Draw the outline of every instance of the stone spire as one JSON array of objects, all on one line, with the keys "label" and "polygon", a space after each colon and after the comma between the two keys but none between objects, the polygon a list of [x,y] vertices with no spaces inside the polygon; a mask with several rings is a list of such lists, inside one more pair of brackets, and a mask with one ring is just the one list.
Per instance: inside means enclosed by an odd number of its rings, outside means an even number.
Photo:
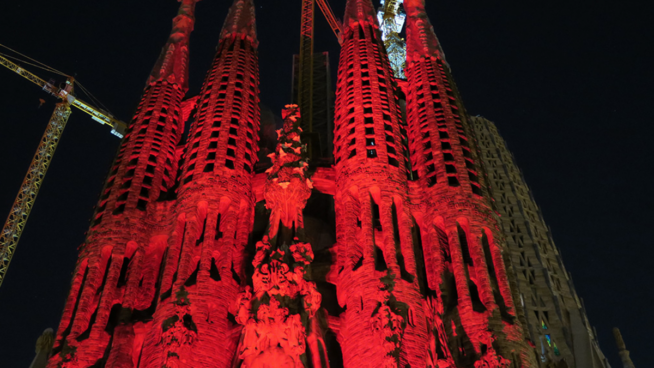
[{"label": "stone spire", "polygon": [[194,27],[195,20],[194,13],[196,3],[200,0],[180,0],[181,3],[178,14],[173,20],[173,28],[168,41],[162,50],[161,54],[148,79],[147,86],[159,81],[164,80],[172,84],[179,84],[185,93],[188,89],[188,83],[189,43],[190,35]]},{"label": "stone spire", "polygon": [[145,212],[146,207],[174,185],[177,168],[177,160],[174,156],[175,146],[180,141],[184,128],[184,122],[180,118],[181,101],[188,90],[189,39],[195,20],[194,15],[195,5],[200,0],[181,0],[180,10],[173,20],[173,26],[170,36],[159,57],[147,81],[140,104],[134,114],[121,147],[121,154],[114,163],[94,219],[96,225],[110,217],[136,208]]},{"label": "stone spire", "polygon": [[[498,222],[491,209],[474,135],[470,130],[467,114],[436,37],[424,9],[425,0],[405,0],[405,7],[407,14],[407,61],[405,71],[407,78],[407,118],[413,179],[420,188],[414,193],[421,198],[421,231],[425,230],[423,245],[427,283],[434,293],[432,326],[434,345],[445,347],[457,344],[459,348],[450,350],[451,356],[438,352],[432,355],[432,366],[448,366],[505,367],[510,365],[531,367],[537,364],[522,328],[518,322],[510,281],[511,274],[507,272],[502,253],[505,246]],[[497,333],[495,326],[502,326],[502,333]],[[448,328],[452,325],[458,325],[457,330]]]},{"label": "stone spire", "polygon": [[626,347],[620,331],[618,328],[613,328],[613,332],[622,362],[624,368],[635,368],[634,364],[630,358],[630,354]]},{"label": "stone spire", "polygon": [[339,342],[343,347],[343,362],[345,367],[425,367],[429,338],[418,276],[420,265],[413,250],[412,223],[408,198],[406,157],[407,147],[406,130],[393,88],[394,79],[379,31],[374,9],[370,0],[348,0],[345,8],[343,42],[340,56],[335,109],[335,201],[338,275],[335,279],[337,297],[341,308],[348,309],[339,315]]},{"label": "stone spire", "polygon": [[161,332],[151,329],[143,344],[143,361],[154,362],[147,367],[207,367],[226,368],[233,367],[232,361],[239,343],[240,335],[227,318],[229,308],[246,282],[245,264],[247,257],[246,250],[254,219],[254,196],[252,190],[252,172],[257,159],[257,144],[260,121],[259,98],[259,67],[257,55],[254,9],[252,0],[234,0],[226,18],[214,58],[198,97],[197,108],[182,155],[175,215],[180,227],[178,241],[171,243],[167,251],[173,258],[164,265],[161,281],[161,290],[168,290],[169,297],[161,299],[159,308],[153,317],[153,326],[168,326]]},{"label": "stone spire", "polygon": [[29,368],[46,368],[47,360],[51,354],[54,341],[54,332],[52,328],[47,328],[43,333],[37,340],[35,349],[36,355]]},{"label": "stone spire", "polygon": [[222,29],[220,38],[222,40],[229,37],[236,37],[237,35],[243,38],[247,38],[253,45],[256,49],[258,43],[256,35],[255,14],[253,0],[235,0],[229,11],[229,13],[225,21]]},{"label": "stone spire", "polygon": [[173,22],[173,30],[149,78],[103,189],[86,241],[81,247],[73,283],[58,330],[50,366],[78,367],[96,365],[132,367],[134,356],[151,359],[151,347],[141,354],[140,344],[135,354],[134,336],[142,340],[148,331],[138,323],[132,323],[130,312],[122,313],[119,322],[116,314],[111,312],[113,305],[122,305],[125,311],[148,310],[148,319],[156,311],[155,294],[159,291],[155,286],[165,247],[161,242],[158,248],[138,246],[149,243],[151,233],[153,220],[162,218],[165,213],[160,212],[162,202],[156,200],[167,196],[175,188],[178,163],[176,148],[184,130],[182,100],[186,92],[188,80],[189,38],[194,22],[193,13],[197,0],[182,0],[179,12]]},{"label": "stone spire", "polygon": [[346,8],[343,23],[343,27],[353,27],[360,23],[368,23],[373,25],[378,29],[378,24],[374,7],[371,0],[348,0],[346,4]]},{"label": "stone spire", "polygon": [[420,57],[424,55],[428,55],[439,58],[445,62],[445,56],[438,39],[430,22],[425,11],[425,0],[405,0],[404,5],[407,16],[407,61],[413,60],[414,57]]},{"label": "stone spire", "polygon": [[[198,178],[232,177],[241,182],[237,188],[250,191],[250,177],[257,159],[257,144],[260,115],[259,104],[259,72],[254,7],[252,0],[234,0],[224,23],[216,53],[211,68],[208,72],[198,100],[198,110],[191,128],[185,150],[185,160],[182,176],[182,193],[189,188],[198,188],[202,186]],[[225,189],[232,195],[236,192]]]}]

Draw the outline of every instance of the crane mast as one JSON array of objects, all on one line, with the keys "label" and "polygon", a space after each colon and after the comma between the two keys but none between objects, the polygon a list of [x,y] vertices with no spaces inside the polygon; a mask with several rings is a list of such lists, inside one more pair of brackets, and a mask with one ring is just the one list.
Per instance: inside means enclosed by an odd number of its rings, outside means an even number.
[{"label": "crane mast", "polygon": [[19,66],[15,63],[0,55],[0,65],[4,66],[39,86],[45,91],[58,97],[62,100],[56,106],[29,167],[6,221],[0,233],[0,287],[4,280],[9,266],[38,193],[71,112],[70,106],[76,107],[90,115],[96,121],[111,126],[111,133],[122,138],[126,128],[126,124],[116,119],[108,113],[97,108],[73,96],[74,79],[69,77],[63,89],[58,88]]},{"label": "crane mast", "polygon": [[69,102],[63,101],[57,104],[30,165],[4,225],[0,234],[0,286],[4,280],[13,255],[44,178],[71,112]]},{"label": "crane mast", "polygon": [[341,41],[341,24],[334,15],[331,8],[326,0],[301,0],[301,19],[300,46],[297,68],[297,83],[294,87],[294,98],[300,108],[303,131],[311,137],[307,139],[309,143],[308,147],[309,157],[313,157],[321,151],[322,145],[314,145],[320,142],[319,134],[330,126],[321,114],[324,110],[324,106],[318,101],[314,104],[316,83],[319,88],[324,81],[317,80],[314,68],[317,61],[314,52],[314,27],[315,3],[317,2],[321,10],[337,38],[340,45]]},{"label": "crane mast", "polygon": [[313,105],[313,61],[314,39],[314,0],[302,0],[301,23],[299,60],[298,93],[298,103],[305,132],[309,133],[313,133]]}]

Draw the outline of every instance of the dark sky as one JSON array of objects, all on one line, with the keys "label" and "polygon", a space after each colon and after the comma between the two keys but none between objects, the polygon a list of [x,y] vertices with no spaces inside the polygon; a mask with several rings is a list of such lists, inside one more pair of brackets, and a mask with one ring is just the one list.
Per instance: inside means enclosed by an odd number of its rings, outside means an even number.
[{"label": "dark sky", "polygon": [[[614,367],[621,367],[610,329],[619,325],[637,367],[651,367],[651,332],[654,326],[649,307],[654,305],[651,232],[654,228],[652,110],[654,23],[653,6],[643,1],[517,1],[427,1],[428,9],[469,112],[495,121],[513,153],[542,210],[590,318],[599,335],[600,344]],[[0,352],[3,367],[27,367],[32,359],[35,340],[45,328],[58,325],[76,257],[76,247],[80,245],[119,140],[80,111],[74,111],[49,171],[5,281],[0,290]],[[174,0],[6,1],[2,7],[0,42],[77,78],[118,117],[128,122],[138,101],[145,81],[169,33],[178,4]],[[4,221],[56,101],[28,82],[6,70],[0,69],[0,214]],[[291,59],[299,44],[299,0],[256,0],[260,46],[261,100],[276,113],[290,100]],[[191,40],[191,95],[197,94],[213,53],[230,0],[204,0],[198,4],[197,24]],[[332,66],[337,66],[338,45],[321,15],[317,16],[316,51],[330,50]],[[342,17],[345,0],[330,0],[338,17]],[[55,76],[34,68],[28,69],[47,79]],[[39,98],[48,100],[39,110]]]}]

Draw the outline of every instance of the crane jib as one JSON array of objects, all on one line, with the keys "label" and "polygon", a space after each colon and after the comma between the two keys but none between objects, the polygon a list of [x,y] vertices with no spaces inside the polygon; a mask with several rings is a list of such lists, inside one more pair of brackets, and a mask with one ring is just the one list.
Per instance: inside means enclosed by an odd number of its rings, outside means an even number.
[{"label": "crane jib", "polygon": [[24,78],[38,85],[45,91],[61,99],[56,107],[31,163],[20,189],[7,218],[0,232],[0,286],[4,280],[8,268],[28,218],[37,195],[63,131],[71,112],[70,107],[72,105],[89,114],[93,120],[112,127],[111,133],[122,139],[126,129],[126,124],[114,118],[108,113],[92,106],[83,101],[76,98],[73,94],[74,78],[68,77],[65,88],[61,89],[22,68],[17,64],[0,55],[0,64],[15,72]]}]

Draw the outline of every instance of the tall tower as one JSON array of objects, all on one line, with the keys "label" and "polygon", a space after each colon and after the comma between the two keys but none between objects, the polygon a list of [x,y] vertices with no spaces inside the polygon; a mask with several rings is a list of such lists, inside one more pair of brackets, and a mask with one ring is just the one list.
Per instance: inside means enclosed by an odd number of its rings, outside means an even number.
[{"label": "tall tower", "polygon": [[[181,101],[188,88],[188,42],[194,23],[195,0],[182,0],[178,16],[174,18],[171,35],[147,82],[142,99],[130,124],[109,175],[85,243],[81,247],[69,294],[57,334],[50,367],[84,367],[113,361],[120,362],[132,361],[131,345],[142,338],[142,327],[151,316],[156,303],[157,276],[161,257],[165,250],[165,243],[146,247],[150,243],[151,222],[148,215],[157,211],[159,197],[174,187],[177,164],[175,149],[183,131],[183,122],[180,118]],[[136,284],[140,290],[127,290],[135,285],[127,285],[129,266],[147,260],[150,267],[143,267]]]},{"label": "tall tower", "polygon": [[623,339],[619,329],[614,327],[613,332],[622,362],[624,368],[635,368],[634,364],[631,359],[629,355],[629,351],[627,350]]},{"label": "tall tower", "polygon": [[600,349],[581,302],[575,290],[571,277],[565,268],[559,250],[554,243],[551,234],[533,197],[504,141],[493,123],[482,117],[471,117],[470,121],[476,137],[497,209],[501,216],[501,224],[516,277],[516,287],[524,312],[523,320],[525,328],[536,346],[536,351],[544,365],[552,363],[561,364],[563,360],[568,367],[610,367]]},{"label": "tall tower", "polygon": [[216,57],[205,81],[187,144],[181,149],[176,149],[184,128],[182,99],[188,88],[188,43],[194,20],[195,0],[182,0],[179,14],[174,20],[172,33],[146,85],[144,96],[125,137],[106,185],[87,240],[82,248],[49,367],[198,367],[202,366],[229,367],[238,342],[240,327],[228,319],[228,307],[235,299],[244,280],[244,255],[253,217],[254,205],[250,182],[252,169],[256,159],[256,144],[259,119],[257,44],[254,23],[254,8],[251,0],[235,0],[222,30]]},{"label": "tall tower", "polygon": [[259,82],[254,8],[252,0],[235,0],[224,23],[216,53],[198,99],[196,115],[188,134],[187,142],[183,150],[176,201],[170,205],[168,213],[174,215],[170,220],[167,242],[167,256],[165,267],[160,274],[160,287],[159,306],[154,316],[154,325],[163,327],[150,329],[144,342],[141,363],[143,367],[177,366],[182,367],[229,367],[238,341],[238,326],[228,319],[228,309],[245,281],[245,250],[254,215],[254,205],[251,187],[251,175],[257,156],[256,152],[259,124]]},{"label": "tall tower", "polygon": [[335,144],[337,261],[338,276],[336,282],[339,305],[347,310],[340,315],[339,341],[342,347],[344,365],[350,367],[366,366],[385,367],[424,366],[428,341],[422,297],[425,291],[418,275],[423,272],[416,261],[412,230],[413,220],[410,211],[403,137],[406,133],[401,123],[401,114],[393,90],[393,77],[378,27],[373,6],[370,0],[347,0],[343,26],[343,42],[340,58],[336,97]]},{"label": "tall tower", "polygon": [[[407,15],[407,61],[406,72],[408,80],[407,112],[412,165],[418,176],[416,194],[421,203],[421,232],[430,290],[437,296],[433,299],[437,313],[435,320],[441,319],[443,323],[434,326],[440,336],[449,336],[440,342],[443,347],[448,345],[456,366],[507,366],[514,363],[523,366],[536,366],[535,358],[524,336],[517,316],[503,255],[506,246],[495,215],[491,208],[490,199],[485,189],[475,141],[467,121],[465,111],[437,38],[424,10],[424,0],[408,0],[404,2]],[[450,360],[442,347],[433,357],[434,361]]]}]

